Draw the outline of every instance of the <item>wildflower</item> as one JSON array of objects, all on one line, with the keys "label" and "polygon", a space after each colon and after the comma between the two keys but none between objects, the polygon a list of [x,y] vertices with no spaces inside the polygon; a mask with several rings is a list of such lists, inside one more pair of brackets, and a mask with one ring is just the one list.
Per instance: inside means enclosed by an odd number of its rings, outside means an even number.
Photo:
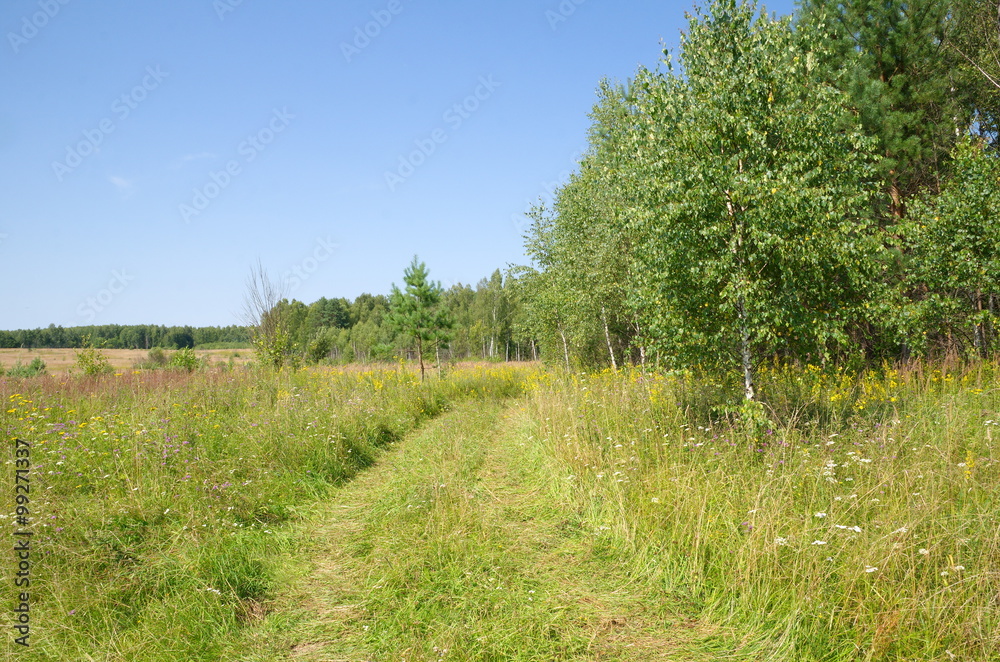
[{"label": "wildflower", "polygon": [[814,512],[814,517],[819,518],[824,518],[828,515],[824,512],[816,512],[815,514]]},{"label": "wildflower", "polygon": [[652,497],[651,500],[651,502],[655,504],[659,504],[660,503],[660,499],[657,497]]},{"label": "wildflower", "polygon": [[774,545],[784,546],[788,544],[788,539],[783,537],[776,537],[774,541]]},{"label": "wildflower", "polygon": [[816,540],[812,542],[811,545],[825,545],[827,544],[826,541],[818,540]]},{"label": "wildflower", "polygon": [[923,555],[929,555],[929,550],[925,548],[921,548],[918,550],[918,554]]}]

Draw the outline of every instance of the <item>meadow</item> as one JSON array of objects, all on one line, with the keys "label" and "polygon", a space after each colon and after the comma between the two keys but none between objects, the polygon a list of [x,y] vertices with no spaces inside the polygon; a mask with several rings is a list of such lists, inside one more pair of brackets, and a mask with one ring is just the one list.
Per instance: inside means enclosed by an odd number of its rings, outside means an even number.
[{"label": "meadow", "polygon": [[[625,370],[569,375],[533,366],[460,366],[421,381],[407,368],[314,368],[279,373],[248,369],[126,371],[98,377],[60,375],[0,380],[0,424],[8,441],[6,527],[15,531],[14,438],[31,443],[31,660],[369,660],[573,660],[580,659],[927,660],[1000,658],[1000,541],[995,494],[998,472],[992,436],[1000,421],[1000,366],[953,362],[885,367],[857,374],[807,367],[769,367],[759,374],[765,417],[749,425],[725,405],[729,388],[703,376]],[[14,557],[7,555],[2,593],[5,604],[15,604]],[[26,654],[8,632],[2,645],[10,660]]]},{"label": "meadow", "polygon": [[[67,373],[76,368],[78,349],[67,348],[9,349],[0,347],[0,369],[9,370],[17,365],[28,365],[35,359],[42,360],[48,373]],[[197,349],[192,351],[201,360],[208,363],[242,365],[247,364],[252,358],[253,354],[251,349]],[[149,354],[148,350],[130,349],[101,349],[102,354],[106,357],[111,368],[122,371],[128,370],[148,359]]]}]

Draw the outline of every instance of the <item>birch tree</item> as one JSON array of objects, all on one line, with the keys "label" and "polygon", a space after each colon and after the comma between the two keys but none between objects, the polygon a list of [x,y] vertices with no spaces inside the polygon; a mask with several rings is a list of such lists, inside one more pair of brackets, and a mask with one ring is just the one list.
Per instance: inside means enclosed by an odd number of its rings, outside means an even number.
[{"label": "birch tree", "polygon": [[773,19],[758,13],[754,4],[719,0],[689,18],[689,31],[682,36],[680,58],[683,75],[674,74],[668,54],[667,73],[640,72],[640,116],[633,131],[635,166],[643,182],[635,215],[645,237],[640,254],[643,278],[636,296],[653,346],[673,364],[738,368],[746,401],[757,398],[753,375],[761,359],[780,353],[821,358],[848,345],[847,328],[864,313],[865,304],[878,291],[880,242],[869,219],[873,194],[871,144],[856,130],[843,130],[850,125],[842,94],[813,75],[818,45],[807,30],[793,32],[788,19]]}]

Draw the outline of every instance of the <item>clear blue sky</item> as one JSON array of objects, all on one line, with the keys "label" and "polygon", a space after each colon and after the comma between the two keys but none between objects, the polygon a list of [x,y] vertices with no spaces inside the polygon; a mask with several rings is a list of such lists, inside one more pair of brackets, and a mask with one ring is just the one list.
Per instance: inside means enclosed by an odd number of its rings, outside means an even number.
[{"label": "clear blue sky", "polygon": [[[0,329],[116,323],[215,325],[238,324],[246,275],[257,260],[299,300],[388,292],[415,253],[445,285],[474,282],[495,270],[522,261],[523,210],[571,172],[585,143],[596,88],[602,77],[624,80],[640,65],[657,66],[663,44],[675,51],[691,3],[642,0],[369,1],[151,0],[6,0],[0,7],[0,84],[5,92],[0,109]],[[792,0],[767,3],[770,12],[789,13]]]}]

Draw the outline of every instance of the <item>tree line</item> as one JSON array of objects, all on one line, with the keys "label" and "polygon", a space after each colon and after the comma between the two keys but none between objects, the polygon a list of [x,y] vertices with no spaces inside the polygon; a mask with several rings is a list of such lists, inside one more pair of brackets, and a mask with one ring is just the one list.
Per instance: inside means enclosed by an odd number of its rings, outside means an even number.
[{"label": "tree line", "polygon": [[792,17],[767,16],[752,2],[717,0],[691,14],[677,53],[666,52],[657,69],[640,68],[627,84],[603,82],[593,111],[588,150],[570,181],[558,191],[552,204],[535,208],[525,246],[532,263],[511,272],[530,336],[537,337],[545,356],[569,367],[653,363],[662,368],[713,368],[738,379],[747,400],[755,399],[754,373],[763,362],[792,360],[818,364],[894,360],[946,351],[985,356],[995,350],[1000,268],[1000,170],[997,153],[1000,112],[1000,68],[997,5],[977,0],[802,1]]},{"label": "tree line", "polygon": [[114,349],[150,349],[155,348],[176,349],[232,345],[247,345],[249,341],[246,327],[235,325],[220,327],[215,326],[203,327],[151,325],[121,325],[115,324],[65,327],[52,324],[45,328],[10,330],[0,330],[0,348],[79,348],[89,345]]},{"label": "tree line", "polygon": [[[401,358],[418,359],[418,351],[404,325],[394,324],[391,318],[392,300],[390,295],[364,293],[352,300],[344,297],[322,298],[308,304],[294,299],[276,298],[265,307],[272,319],[281,319],[283,343],[280,349],[281,359],[308,363],[390,361]],[[539,358],[538,346],[530,335],[514,291],[512,279],[495,270],[488,278],[481,279],[475,286],[460,283],[440,291],[434,306],[437,323],[446,320],[447,333],[436,337],[424,350],[439,360],[530,360]],[[0,331],[0,348],[79,348],[87,346],[116,349],[251,347],[251,325],[197,327],[152,325],[104,325],[65,327],[52,324],[45,328]]]},{"label": "tree line", "polygon": [[404,275],[411,298],[395,287],[392,295],[362,294],[352,301],[346,298],[322,298],[310,304],[277,296],[281,286],[269,282],[264,271],[256,271],[256,280],[248,280],[248,289],[258,299],[247,316],[252,341],[266,362],[276,366],[303,360],[307,363],[389,361],[402,358],[422,361],[426,356],[438,361],[477,359],[490,360],[531,360],[539,358],[538,346],[530,334],[511,279],[497,270],[474,286],[458,283],[446,289],[429,279],[426,267],[415,260]]}]

